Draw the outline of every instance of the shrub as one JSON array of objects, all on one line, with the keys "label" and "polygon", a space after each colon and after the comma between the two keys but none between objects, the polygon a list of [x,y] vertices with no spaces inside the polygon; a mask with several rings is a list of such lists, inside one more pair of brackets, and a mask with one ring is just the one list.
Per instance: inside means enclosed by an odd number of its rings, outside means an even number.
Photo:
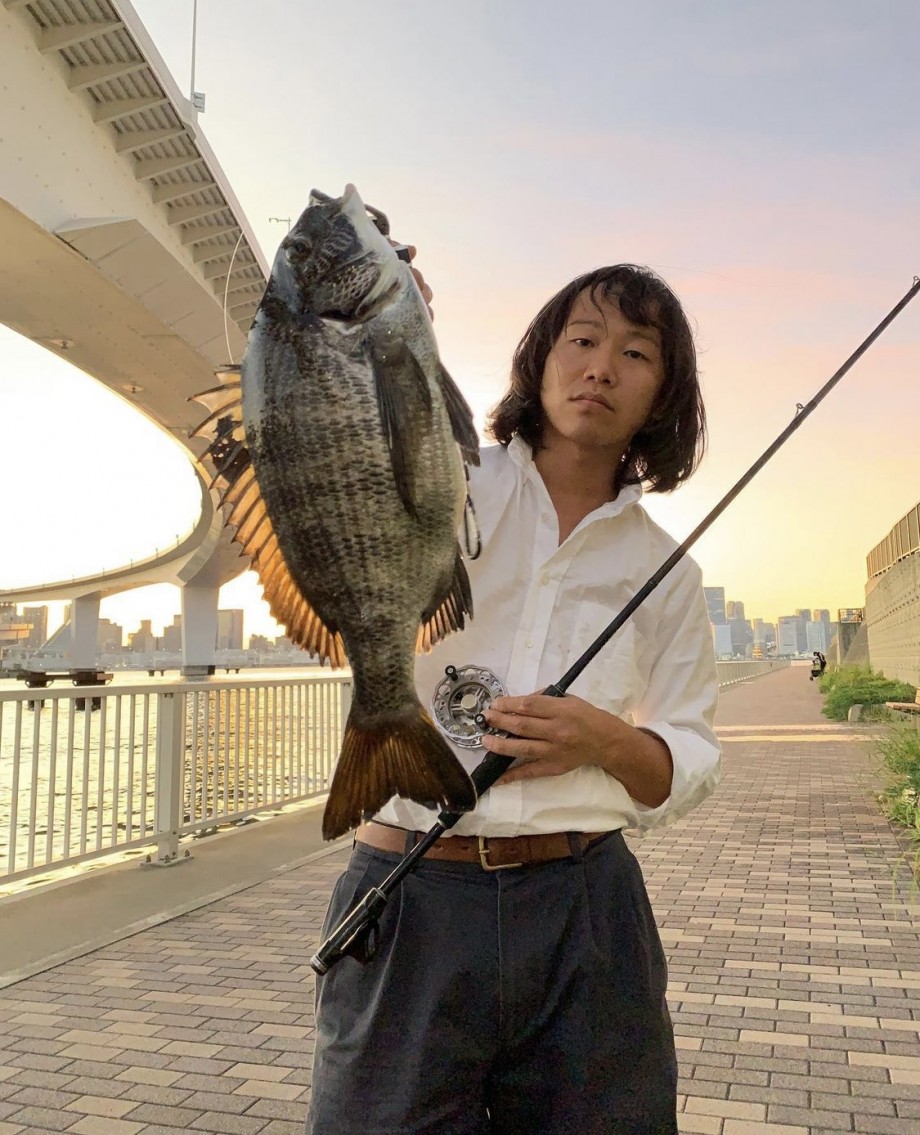
[{"label": "shrub", "polygon": [[910,858],[914,876],[920,873],[920,787],[920,731],[914,721],[896,723],[876,742],[885,772],[886,784],[879,798],[883,812],[893,822],[907,829],[914,849]]},{"label": "shrub", "polygon": [[890,679],[868,667],[844,666],[827,671],[820,681],[820,689],[826,698],[823,713],[832,720],[842,721],[847,719],[849,708],[855,704],[878,706],[890,701],[913,702],[916,695],[916,687],[900,681]]}]

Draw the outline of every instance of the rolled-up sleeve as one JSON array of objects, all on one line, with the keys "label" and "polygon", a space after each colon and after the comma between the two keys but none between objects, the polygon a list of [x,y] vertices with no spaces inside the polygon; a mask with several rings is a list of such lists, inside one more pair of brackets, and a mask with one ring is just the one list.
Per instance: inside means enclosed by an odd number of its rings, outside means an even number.
[{"label": "rolled-up sleeve", "polygon": [[686,815],[717,788],[721,773],[721,746],[712,728],[718,697],[718,680],[710,627],[699,567],[692,561],[686,561],[674,572],[678,577],[669,590],[657,629],[657,647],[644,695],[635,711],[635,726],[659,736],[668,746],[674,766],[670,796],[659,806],[651,809],[634,800],[640,831],[666,825]]}]

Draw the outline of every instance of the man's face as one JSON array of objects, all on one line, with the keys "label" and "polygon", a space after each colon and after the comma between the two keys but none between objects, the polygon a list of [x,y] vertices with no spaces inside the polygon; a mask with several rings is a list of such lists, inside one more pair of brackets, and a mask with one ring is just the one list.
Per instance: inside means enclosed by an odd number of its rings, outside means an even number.
[{"label": "man's face", "polygon": [[581,447],[607,449],[612,460],[617,463],[633,437],[648,419],[663,381],[661,336],[657,328],[632,324],[623,315],[616,300],[593,299],[586,290],[576,298],[567,323],[546,359],[541,388],[541,399],[545,414],[544,443],[549,449],[562,438]]}]

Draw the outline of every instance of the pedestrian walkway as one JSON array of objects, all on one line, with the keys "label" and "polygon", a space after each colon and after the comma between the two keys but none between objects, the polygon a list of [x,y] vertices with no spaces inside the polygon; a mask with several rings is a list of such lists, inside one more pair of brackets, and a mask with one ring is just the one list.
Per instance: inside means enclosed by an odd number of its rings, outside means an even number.
[{"label": "pedestrian walkway", "polygon": [[[681,1065],[681,1130],[684,1135],[838,1135],[842,1132],[913,1135],[920,1129],[920,908],[912,913],[891,882],[901,848],[871,799],[872,771],[865,727],[827,724],[805,669],[791,668],[724,690],[718,723],[725,747],[725,777],[715,797],[682,823],[637,843],[670,962],[670,993]],[[233,1135],[300,1135],[309,1091],[313,979],[309,963],[331,885],[347,854],[338,847],[251,887],[0,990],[0,1135],[66,1131],[86,1135],[169,1135],[183,1131]]]}]

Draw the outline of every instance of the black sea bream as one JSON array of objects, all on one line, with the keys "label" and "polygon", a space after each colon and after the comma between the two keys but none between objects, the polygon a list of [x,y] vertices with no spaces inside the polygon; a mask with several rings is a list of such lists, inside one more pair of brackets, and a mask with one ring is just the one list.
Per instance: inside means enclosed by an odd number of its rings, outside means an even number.
[{"label": "black sea bream", "polygon": [[[229,485],[225,498],[238,537],[259,576],[273,614],[296,644],[338,666],[349,663],[354,675],[353,701],[324,816],[323,836],[334,839],[396,795],[457,810],[473,808],[476,796],[468,776],[418,701],[413,682],[413,655],[461,626],[472,611],[469,582],[456,537],[466,501],[465,462],[478,462],[478,442],[469,407],[440,362],[430,320],[410,270],[372,222],[356,190],[350,185],[339,200],[317,194],[279,247],[268,285],[251,329],[242,367],[242,428],[224,426],[210,450]],[[202,398],[218,418],[229,411],[223,388]]]}]

